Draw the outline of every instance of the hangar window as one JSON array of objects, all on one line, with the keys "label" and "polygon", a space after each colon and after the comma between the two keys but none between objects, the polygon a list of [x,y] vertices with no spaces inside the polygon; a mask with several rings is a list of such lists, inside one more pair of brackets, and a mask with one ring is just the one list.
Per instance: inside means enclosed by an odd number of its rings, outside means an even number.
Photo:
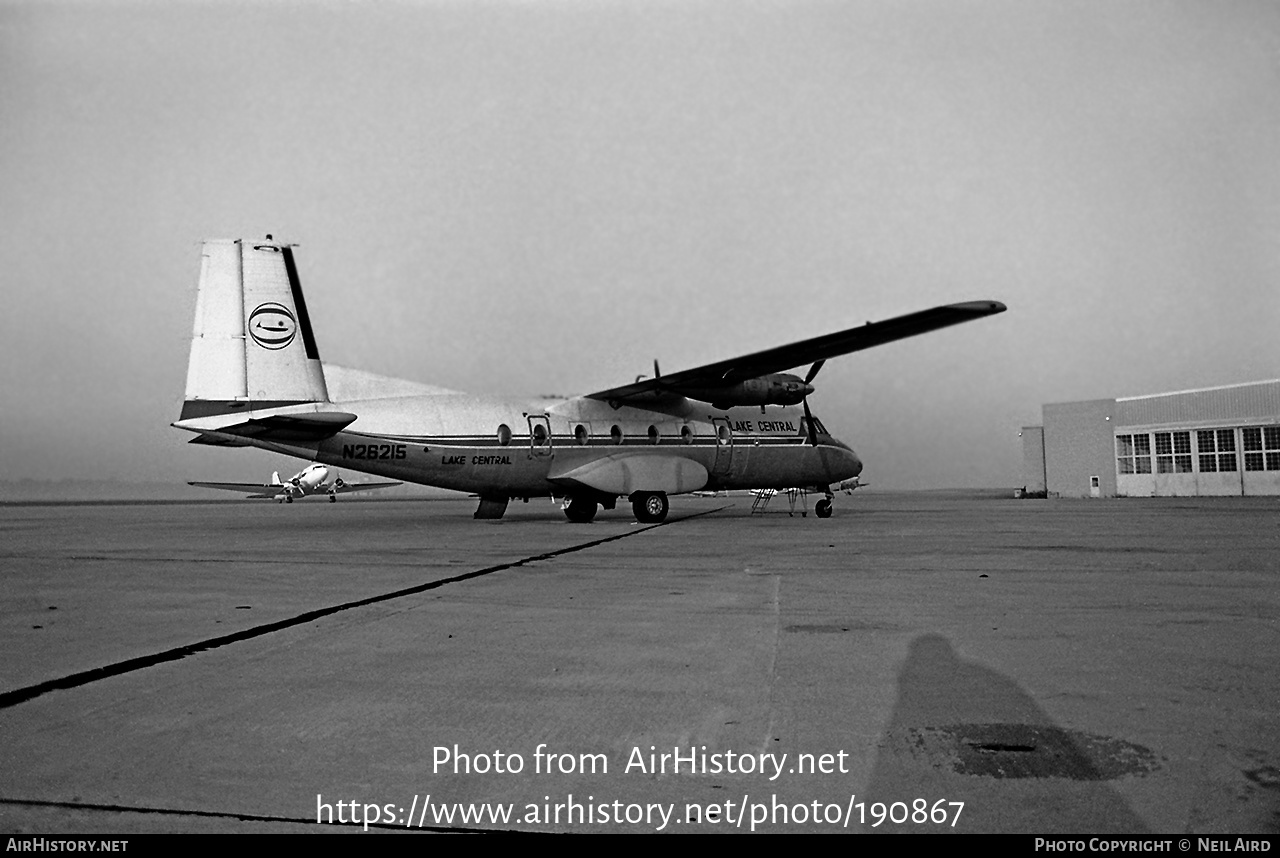
[{"label": "hangar window", "polygon": [[1117,453],[1117,470],[1119,474],[1131,474],[1135,472],[1134,469],[1132,435],[1117,435],[1116,439]]},{"label": "hangar window", "polygon": [[1117,469],[1119,474],[1151,474],[1151,457],[1150,436],[1144,433],[1135,435],[1116,435],[1117,449]]},{"label": "hangar window", "polygon": [[1232,472],[1237,471],[1236,458],[1236,446],[1235,431],[1231,429],[1220,429],[1217,433],[1218,437],[1219,461],[1219,471]]},{"label": "hangar window", "polygon": [[1152,472],[1150,436],[1145,433],[1133,436],[1135,459],[1136,473],[1143,474],[1148,474]]},{"label": "hangar window", "polygon": [[1218,430],[1201,430],[1197,432],[1197,443],[1199,458],[1199,470],[1204,473],[1219,472],[1233,472],[1237,471],[1235,448],[1235,432],[1230,429],[1220,429]]},{"label": "hangar window", "polygon": [[1280,427],[1249,427],[1242,430],[1245,465],[1245,471],[1280,471]]},{"label": "hangar window", "polygon": [[1190,431],[1180,432],[1155,432],[1155,438],[1157,473],[1192,473],[1192,463],[1190,439]]}]

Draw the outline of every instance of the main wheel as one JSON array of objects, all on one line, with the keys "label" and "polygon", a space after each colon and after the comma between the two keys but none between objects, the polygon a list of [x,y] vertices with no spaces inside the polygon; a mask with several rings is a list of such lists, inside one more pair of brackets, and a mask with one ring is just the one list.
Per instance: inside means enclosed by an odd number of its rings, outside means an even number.
[{"label": "main wheel", "polygon": [[597,502],[593,499],[586,497],[571,497],[568,504],[563,510],[569,521],[577,523],[588,523],[592,521],[597,511]]},{"label": "main wheel", "polygon": [[661,492],[642,492],[633,496],[632,503],[634,513],[638,521],[642,523],[659,523],[665,520],[669,509],[669,504],[666,494]]},{"label": "main wheel", "polygon": [[815,510],[817,517],[822,518],[827,518],[831,517],[833,510],[833,505],[831,500],[824,498],[816,503]]}]

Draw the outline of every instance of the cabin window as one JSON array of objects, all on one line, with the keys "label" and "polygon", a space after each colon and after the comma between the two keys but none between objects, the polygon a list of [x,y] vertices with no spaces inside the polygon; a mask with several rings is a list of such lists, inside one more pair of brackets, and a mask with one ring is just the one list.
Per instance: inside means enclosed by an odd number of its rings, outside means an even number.
[{"label": "cabin window", "polygon": [[532,432],[532,442],[533,446],[538,447],[546,445],[547,441],[547,429],[543,424],[539,423],[533,425]]},{"label": "cabin window", "polygon": [[589,439],[589,433],[585,425],[579,423],[574,430],[575,441],[580,446],[587,446]]},{"label": "cabin window", "polygon": [[694,439],[694,434],[692,428],[686,424],[681,427],[680,434],[683,443],[687,445],[692,444]]},{"label": "cabin window", "polygon": [[506,423],[500,424],[497,430],[497,439],[500,446],[509,446],[512,438],[512,433],[510,428]]},{"label": "cabin window", "polygon": [[655,445],[660,442],[660,434],[658,428],[654,425],[650,425],[648,428],[648,435],[649,443]]},{"label": "cabin window", "polygon": [[621,428],[616,423],[611,427],[610,434],[611,440],[614,445],[618,445],[622,444],[624,436]]},{"label": "cabin window", "polygon": [[717,439],[719,444],[723,446],[731,444],[732,438],[732,434],[727,424],[722,423],[718,426],[717,433]]}]

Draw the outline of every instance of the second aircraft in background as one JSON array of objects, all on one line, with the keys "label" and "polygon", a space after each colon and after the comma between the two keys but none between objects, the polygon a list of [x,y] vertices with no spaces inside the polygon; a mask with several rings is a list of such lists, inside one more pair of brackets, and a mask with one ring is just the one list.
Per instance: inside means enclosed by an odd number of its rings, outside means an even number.
[{"label": "second aircraft in background", "polygon": [[330,482],[331,470],[322,464],[313,463],[286,481],[281,481],[278,471],[273,473],[271,482],[267,484],[210,482],[191,481],[190,485],[208,488],[245,492],[249,498],[272,499],[285,503],[292,503],[294,499],[314,495],[327,494],[331,503],[336,501],[336,494],[358,491],[393,487],[403,484],[398,482],[346,483],[332,471],[333,478]]}]

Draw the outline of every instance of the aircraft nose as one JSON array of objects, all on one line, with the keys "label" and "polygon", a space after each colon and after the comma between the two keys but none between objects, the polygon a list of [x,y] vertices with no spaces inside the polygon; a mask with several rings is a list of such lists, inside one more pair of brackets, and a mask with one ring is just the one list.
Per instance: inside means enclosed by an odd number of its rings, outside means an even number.
[{"label": "aircraft nose", "polygon": [[846,449],[847,466],[851,476],[859,476],[863,469],[863,463],[857,455],[850,447]]},{"label": "aircraft nose", "polygon": [[860,475],[863,469],[863,463],[855,452],[847,444],[833,438],[831,440],[832,448],[826,462],[832,482],[849,479]]}]

